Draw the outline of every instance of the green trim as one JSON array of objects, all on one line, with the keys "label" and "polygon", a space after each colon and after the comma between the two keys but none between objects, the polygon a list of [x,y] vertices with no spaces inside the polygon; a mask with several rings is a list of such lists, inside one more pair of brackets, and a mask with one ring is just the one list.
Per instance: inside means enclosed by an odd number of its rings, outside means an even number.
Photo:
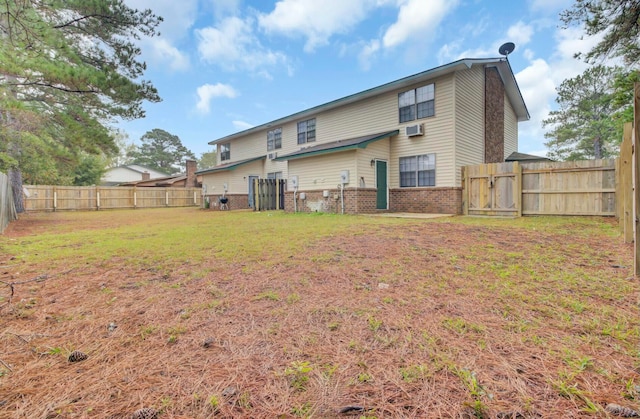
[{"label": "green trim", "polygon": [[236,169],[236,168],[245,164],[259,160],[262,160],[266,158],[266,156],[261,156],[257,157],[228,164],[218,167],[216,167],[195,172],[196,175],[208,174],[217,172],[228,171]]},{"label": "green trim", "polygon": [[359,143],[318,150],[311,150],[307,152],[298,153],[294,155],[287,155],[275,158],[276,161],[287,161],[319,155],[340,152],[355,149],[364,149],[371,143],[394,136],[399,134],[399,130],[394,130]]}]

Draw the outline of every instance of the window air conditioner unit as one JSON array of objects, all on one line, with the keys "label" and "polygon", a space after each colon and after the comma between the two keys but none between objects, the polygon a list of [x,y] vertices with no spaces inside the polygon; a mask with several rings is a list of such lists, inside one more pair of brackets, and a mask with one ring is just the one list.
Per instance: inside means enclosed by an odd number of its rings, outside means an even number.
[{"label": "window air conditioner unit", "polygon": [[419,136],[423,135],[423,133],[422,124],[415,124],[417,125],[406,126],[405,129],[406,134],[408,137]]},{"label": "window air conditioner unit", "polygon": [[268,156],[269,159],[272,160],[276,158],[277,158],[277,153],[275,152],[273,153],[269,153]]}]

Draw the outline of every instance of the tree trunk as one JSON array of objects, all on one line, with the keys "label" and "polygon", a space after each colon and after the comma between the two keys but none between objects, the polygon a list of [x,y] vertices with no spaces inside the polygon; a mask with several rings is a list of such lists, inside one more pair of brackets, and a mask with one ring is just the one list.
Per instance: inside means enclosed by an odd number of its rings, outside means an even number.
[{"label": "tree trunk", "polygon": [[19,169],[10,169],[8,173],[9,182],[11,184],[16,212],[19,214],[25,212],[24,206],[23,195],[23,191],[22,178],[21,173]]},{"label": "tree trunk", "polygon": [[595,159],[601,159],[602,157],[602,145],[600,137],[596,137],[593,142],[594,148],[594,155]]}]

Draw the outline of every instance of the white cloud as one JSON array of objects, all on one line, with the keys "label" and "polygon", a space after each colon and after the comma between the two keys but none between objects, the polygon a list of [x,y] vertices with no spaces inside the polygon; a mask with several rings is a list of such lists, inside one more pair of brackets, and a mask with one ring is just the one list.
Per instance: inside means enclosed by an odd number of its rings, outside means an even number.
[{"label": "white cloud", "polygon": [[508,39],[518,45],[524,46],[530,42],[534,31],[532,26],[521,21],[520,21],[513,25],[509,28],[507,32]]},{"label": "white cloud", "polygon": [[183,71],[188,69],[190,65],[188,57],[170,44],[164,39],[152,39],[149,43],[151,59],[158,62],[168,62],[171,70],[176,71]]},{"label": "white cloud", "polygon": [[380,48],[381,44],[379,40],[376,39],[372,40],[363,47],[358,57],[360,63],[360,67],[365,70],[369,70],[371,66],[371,59]]},{"label": "white cloud", "polygon": [[426,8],[423,0],[407,0],[402,3],[400,8],[397,21],[389,27],[383,37],[383,45],[387,48],[395,47],[409,40],[420,38],[421,39],[430,38],[429,34],[433,33],[447,13],[456,7],[458,2],[457,0],[431,0]]},{"label": "white cloud", "polygon": [[218,83],[214,85],[206,84],[197,88],[197,94],[199,99],[196,108],[200,113],[206,114],[210,112],[210,104],[213,99],[217,97],[235,98],[239,94],[229,85]]},{"label": "white cloud", "polygon": [[214,0],[213,2],[214,12],[217,17],[222,17],[228,15],[233,15],[239,10],[240,0]]},{"label": "white cloud", "polygon": [[239,69],[251,71],[270,79],[267,69],[280,65],[286,66],[288,71],[291,71],[287,56],[280,52],[270,50],[262,46],[259,40],[253,33],[252,28],[255,22],[250,17],[244,20],[237,17],[230,17],[221,21],[217,27],[207,27],[195,31],[198,41],[198,49],[201,58],[205,61],[219,66],[224,69],[232,71]]},{"label": "white cloud", "polygon": [[347,33],[357,24],[366,18],[368,10],[377,5],[381,5],[388,2],[376,2],[372,0],[282,0],[277,2],[274,10],[268,14],[259,15],[259,25],[266,32],[286,35],[292,37],[301,36],[307,39],[304,49],[309,53],[317,47],[327,44],[331,36],[337,33]]},{"label": "white cloud", "polygon": [[235,128],[240,131],[246,130],[254,127],[255,126],[251,124],[244,121],[239,120],[235,120],[231,122]]}]

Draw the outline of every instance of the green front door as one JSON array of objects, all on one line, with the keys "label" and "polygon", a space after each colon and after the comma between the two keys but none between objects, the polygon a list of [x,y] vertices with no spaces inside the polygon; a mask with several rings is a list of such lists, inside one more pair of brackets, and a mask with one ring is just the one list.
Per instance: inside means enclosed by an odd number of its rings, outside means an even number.
[{"label": "green front door", "polygon": [[376,207],[378,209],[388,209],[388,203],[387,198],[388,194],[387,173],[387,162],[385,161],[376,160],[376,184],[377,188]]}]

